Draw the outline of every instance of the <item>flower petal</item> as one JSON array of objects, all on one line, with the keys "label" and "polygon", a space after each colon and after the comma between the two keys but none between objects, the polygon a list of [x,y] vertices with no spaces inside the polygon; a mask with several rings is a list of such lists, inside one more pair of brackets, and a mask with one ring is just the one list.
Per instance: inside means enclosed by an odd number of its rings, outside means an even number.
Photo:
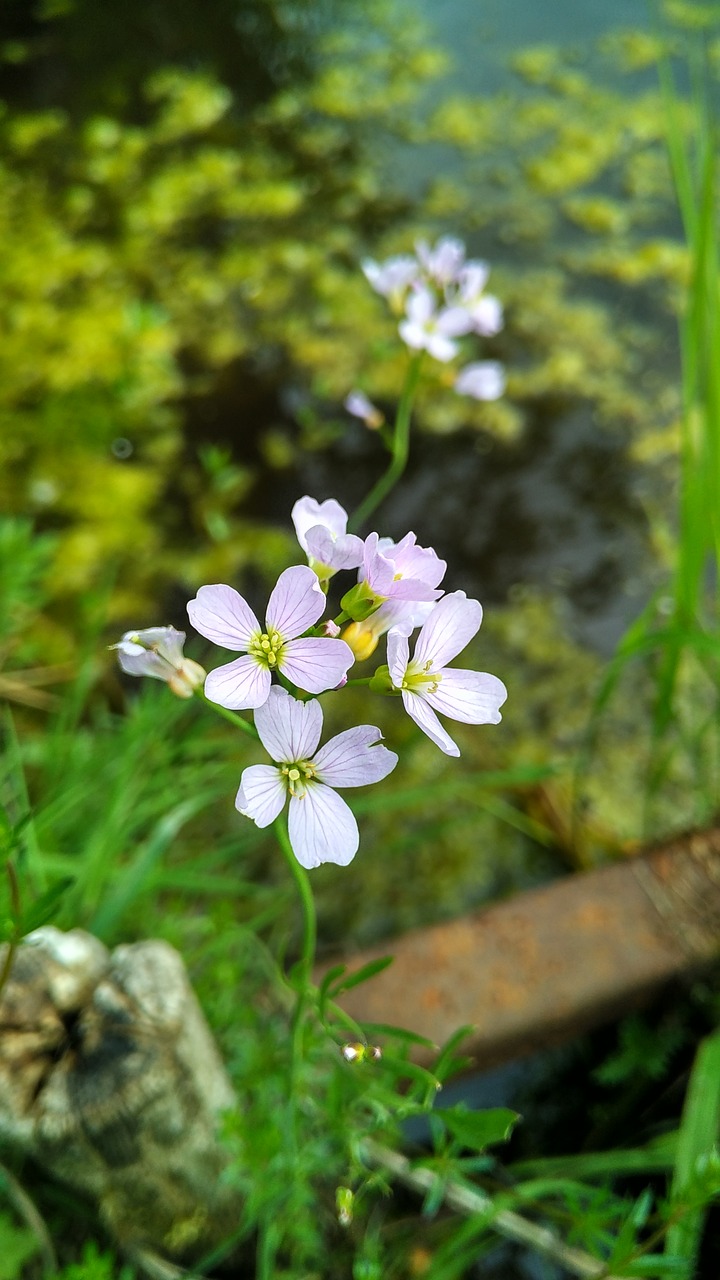
[{"label": "flower petal", "polygon": [[237,651],[248,649],[253,633],[261,630],[258,620],[242,596],[230,586],[221,584],[201,586],[194,600],[188,602],[187,609],[191,623],[199,633],[220,646]]},{"label": "flower petal", "polygon": [[267,629],[278,631],[284,641],[294,639],[316,623],[325,609],[326,600],[316,574],[308,566],[293,566],[282,572],[271,594],[267,609],[266,620]]},{"label": "flower petal", "polygon": [[329,499],[321,503],[306,495],[294,504],[291,514],[298,541],[303,550],[308,553],[306,537],[308,530],[319,525],[324,527],[336,536],[345,534],[347,525],[347,514],[342,506],[334,499]]},{"label": "flower petal", "polygon": [[456,744],[441,724],[434,712],[421,696],[403,689],[402,698],[406,711],[427,736],[446,754],[452,756],[460,756],[460,751]]},{"label": "flower petal", "polygon": [[464,306],[453,306],[442,309],[437,318],[437,330],[443,337],[452,338],[467,334],[474,328],[473,318]]},{"label": "flower petal", "polygon": [[174,673],[174,668],[163,658],[157,653],[135,645],[132,652],[129,648],[129,642],[124,640],[114,647],[118,650],[118,661],[121,668],[126,674],[137,676],[146,676],[165,681],[169,680]]},{"label": "flower petal", "polygon": [[258,708],[266,702],[271,688],[271,677],[268,668],[263,666],[253,657],[246,655],[211,671],[205,680],[205,695],[211,701],[232,710],[253,709]]},{"label": "flower petal", "polygon": [[454,389],[458,394],[471,396],[480,400],[491,400],[498,399],[504,392],[506,383],[504,367],[498,361],[482,361],[465,366],[458,374],[455,380]]},{"label": "flower petal", "polygon": [[382,780],[394,769],[398,759],[397,755],[380,744],[383,735],[379,729],[373,726],[363,725],[346,730],[329,740],[317,753],[313,760],[320,782],[339,787],[352,787],[365,785]]},{"label": "flower petal", "polygon": [[262,743],[274,761],[285,763],[307,760],[313,755],[319,742],[322,729],[323,716],[320,704],[314,699],[304,702],[293,697],[285,690],[278,686],[273,686],[263,706],[258,707],[255,716],[255,725]]},{"label": "flower petal", "polygon": [[401,578],[392,581],[383,593],[388,599],[397,600],[406,600],[427,602],[439,599],[443,595],[442,590],[431,587],[426,583],[417,578]]},{"label": "flower petal", "polygon": [[389,673],[393,685],[397,688],[401,688],[403,679],[408,665],[409,657],[409,648],[408,637],[410,633],[410,629],[406,623],[405,627],[399,626],[394,627],[389,631],[387,641],[387,656]]},{"label": "flower petal", "polygon": [[432,548],[424,548],[417,545],[414,533],[409,533],[397,544],[383,550],[383,554],[394,563],[396,573],[401,574],[403,578],[417,578],[431,587],[437,587],[444,576],[447,566],[445,561],[440,559]]},{"label": "flower petal", "polygon": [[284,646],[278,666],[282,673],[300,689],[315,694],[336,688],[354,662],[354,655],[349,645],[341,639],[307,637],[290,641]]},{"label": "flower petal", "polygon": [[482,336],[491,337],[496,335],[503,327],[503,308],[499,299],[492,295],[486,295],[474,304],[470,312],[475,330]]},{"label": "flower petal", "polygon": [[422,667],[430,662],[432,670],[438,671],[461,652],[478,631],[482,620],[482,608],[478,601],[467,598],[465,592],[457,591],[444,596],[436,605],[420,632],[415,650],[413,662]]},{"label": "flower petal", "polygon": [[365,538],[363,553],[363,562],[359,575],[359,581],[367,581],[371,589],[379,596],[387,596],[392,585],[395,571],[393,561],[386,556],[380,548],[380,540],[377,532],[373,532]]},{"label": "flower petal", "polygon": [[356,535],[344,534],[335,536],[326,526],[314,526],[306,532],[307,553],[322,564],[337,571],[357,567],[362,563],[364,551],[364,541]]},{"label": "flower petal", "polygon": [[345,801],[330,788],[320,783],[311,783],[302,796],[291,797],[289,809],[289,839],[296,857],[303,867],[310,869],[327,861],[345,866],[353,859],[359,844],[359,834],[356,821]]},{"label": "flower petal", "polygon": [[499,709],[508,696],[504,683],[492,674],[459,669],[447,668],[441,672],[441,679],[436,691],[425,690],[424,697],[435,710],[456,720],[469,724],[500,723],[501,717]]},{"label": "flower petal", "polygon": [[264,828],[271,824],[283,809],[287,793],[287,785],[279,770],[271,765],[253,765],[243,771],[235,802],[235,806],[241,814],[252,819],[258,827]]},{"label": "flower petal", "polygon": [[425,348],[432,357],[440,362],[447,363],[457,355],[459,348],[456,342],[440,333],[435,333],[429,334],[425,343]]}]

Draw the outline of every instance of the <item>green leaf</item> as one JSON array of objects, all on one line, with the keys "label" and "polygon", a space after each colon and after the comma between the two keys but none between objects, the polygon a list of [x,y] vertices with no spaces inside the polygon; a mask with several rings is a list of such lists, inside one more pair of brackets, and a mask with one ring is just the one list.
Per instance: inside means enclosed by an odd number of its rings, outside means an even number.
[{"label": "green leaf", "polygon": [[[685,1199],[692,1200],[693,1184],[697,1181],[703,1165],[710,1156],[720,1131],[720,1032],[716,1032],[700,1044],[690,1077],[680,1126],[671,1192],[672,1201],[680,1207]],[[693,1276],[700,1244],[705,1213],[704,1207],[692,1207],[680,1221],[671,1226],[666,1236],[666,1255],[684,1258],[686,1264],[680,1274],[688,1280]]]},{"label": "green leaf", "polygon": [[393,962],[394,956],[388,955],[369,962],[346,978],[336,974],[338,981],[333,981],[328,990],[330,997],[334,999],[340,994],[353,988],[367,981],[390,966]]},{"label": "green leaf", "polygon": [[29,905],[22,915],[19,922],[19,932],[24,936],[47,923],[58,913],[63,897],[75,882],[73,878],[68,877],[63,879]]},{"label": "green leaf", "polygon": [[481,1151],[490,1145],[508,1140],[516,1123],[520,1118],[519,1114],[507,1108],[498,1108],[485,1111],[471,1111],[461,1105],[450,1108],[443,1108],[437,1112],[454,1138],[470,1149]]}]

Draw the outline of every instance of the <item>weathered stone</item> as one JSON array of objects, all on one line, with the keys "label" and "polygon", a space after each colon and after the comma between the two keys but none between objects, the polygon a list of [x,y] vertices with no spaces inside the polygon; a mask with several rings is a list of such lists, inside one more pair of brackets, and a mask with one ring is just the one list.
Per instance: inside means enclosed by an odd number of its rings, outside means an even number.
[{"label": "weathered stone", "polygon": [[118,947],[112,954],[95,938],[79,929],[65,933],[48,926],[30,935],[18,949],[7,985],[0,996],[0,1141],[29,1155],[44,1170],[96,1201],[101,1218],[121,1245],[132,1250],[150,1248],[176,1259],[192,1260],[233,1233],[240,1209],[237,1194],[222,1181],[227,1158],[218,1139],[218,1115],[236,1102],[232,1088],[177,951],[159,940]]}]

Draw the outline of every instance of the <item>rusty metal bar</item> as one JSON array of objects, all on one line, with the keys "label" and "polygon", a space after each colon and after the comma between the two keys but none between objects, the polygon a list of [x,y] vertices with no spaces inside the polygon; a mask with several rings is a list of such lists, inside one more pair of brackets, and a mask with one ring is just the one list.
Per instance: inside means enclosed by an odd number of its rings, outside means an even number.
[{"label": "rusty metal bar", "polygon": [[376,957],[393,953],[395,963],[370,981],[348,992],[339,1002],[355,1020],[398,1024],[440,1044],[462,1025],[473,1024],[469,1045],[478,1066],[489,1067],[559,1041],[641,1005],[670,980],[698,969],[720,953],[720,827],[679,837],[636,858],[556,881],[452,922],[417,930],[351,957],[347,965],[352,972]]}]

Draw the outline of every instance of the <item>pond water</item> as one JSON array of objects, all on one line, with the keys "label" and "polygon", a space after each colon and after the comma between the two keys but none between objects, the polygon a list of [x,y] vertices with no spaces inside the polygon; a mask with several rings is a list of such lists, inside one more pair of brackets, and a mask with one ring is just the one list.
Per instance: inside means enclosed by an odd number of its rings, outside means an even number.
[{"label": "pond water", "polygon": [[[508,446],[488,436],[462,432],[440,440],[416,435],[412,461],[401,487],[383,513],[389,532],[399,536],[410,526],[431,540],[432,532],[442,529],[443,553],[451,559],[458,583],[487,601],[501,601],[522,581],[559,594],[566,600],[570,629],[577,639],[607,657],[658,583],[648,553],[647,526],[640,495],[647,482],[640,468],[629,462],[626,435],[599,425],[592,404],[577,402],[569,407],[560,401],[537,407],[520,442]],[[464,0],[418,0],[414,7],[453,62],[447,75],[432,83],[417,109],[423,116],[449,95],[464,93],[481,96],[507,92],[521,97],[526,89],[509,67],[513,56],[533,45],[553,45],[572,50],[587,75],[601,75],[596,41],[619,28],[649,29],[652,17],[646,0],[589,0],[551,5]],[[393,145],[387,165],[389,181],[414,198],[438,175],[459,176],[462,163],[457,151],[444,145]],[[311,492],[331,492],[333,474],[363,474],[363,484],[372,482],[375,449],[356,432],[324,459],[302,459],[300,481]],[[640,323],[656,322],[646,298],[629,299],[627,293],[597,280],[583,281],[584,294],[615,309],[619,321],[635,306]],[[492,257],[532,269],[534,251],[521,244],[511,249],[490,237]],[[660,357],[666,364],[677,360],[674,326],[669,327]],[[488,254],[488,238],[469,235],[470,252]],[[655,82],[655,70],[633,77],[634,87]],[[361,484],[349,483],[346,496],[352,501],[363,495]],[[571,241],[576,232],[565,224],[562,235]],[[445,228],[464,235],[462,226]]]}]

